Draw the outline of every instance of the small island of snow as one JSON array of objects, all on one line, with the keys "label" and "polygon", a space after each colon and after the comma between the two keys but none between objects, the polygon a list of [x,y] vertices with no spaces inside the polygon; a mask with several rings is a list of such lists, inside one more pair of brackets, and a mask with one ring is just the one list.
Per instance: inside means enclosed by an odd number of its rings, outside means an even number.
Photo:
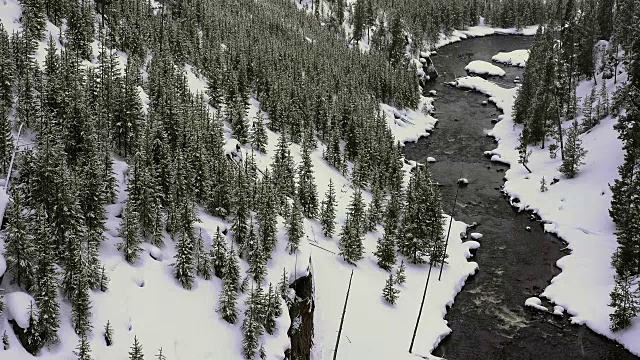
[{"label": "small island of snow", "polygon": [[520,67],[525,67],[527,61],[529,56],[529,50],[525,49],[516,50],[509,52],[500,52],[492,57],[493,61],[501,63],[508,65]]},{"label": "small island of snow", "polygon": [[505,71],[499,67],[488,62],[480,60],[473,60],[463,69],[469,73],[473,73],[481,75],[498,76],[505,76]]}]

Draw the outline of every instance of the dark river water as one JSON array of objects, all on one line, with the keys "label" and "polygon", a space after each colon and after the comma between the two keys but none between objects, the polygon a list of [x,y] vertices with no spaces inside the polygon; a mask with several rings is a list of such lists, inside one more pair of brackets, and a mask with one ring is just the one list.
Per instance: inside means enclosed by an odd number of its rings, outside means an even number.
[{"label": "dark river water", "polygon": [[[443,85],[457,77],[465,75],[463,68],[472,60],[489,60],[498,52],[529,48],[533,38],[517,36],[491,36],[466,40],[443,47],[432,58],[440,74],[439,78],[425,87],[425,92],[436,89],[435,116],[439,121],[432,135],[405,146],[405,157],[425,163],[428,156],[434,156],[438,161],[429,167],[440,184],[446,212],[450,212],[460,171],[470,184],[461,189],[453,216],[469,224],[476,222],[480,225],[474,230],[484,235],[474,259],[479,265],[478,273],[469,279],[446,316],[453,331],[434,351],[434,355],[454,359],[638,359],[616,343],[596,334],[584,326],[571,325],[568,318],[533,311],[523,305],[528,297],[539,295],[559,271],[555,264],[558,259],[566,254],[563,241],[543,232],[541,224],[526,213],[516,213],[500,190],[506,167],[489,161],[482,153],[495,148],[494,140],[485,134],[492,126],[491,119],[495,119],[500,113],[493,105],[484,106],[480,103],[488,98],[484,95]],[[503,86],[513,87],[515,76],[522,76],[522,69],[497,64],[507,72],[504,78],[491,78]]]}]

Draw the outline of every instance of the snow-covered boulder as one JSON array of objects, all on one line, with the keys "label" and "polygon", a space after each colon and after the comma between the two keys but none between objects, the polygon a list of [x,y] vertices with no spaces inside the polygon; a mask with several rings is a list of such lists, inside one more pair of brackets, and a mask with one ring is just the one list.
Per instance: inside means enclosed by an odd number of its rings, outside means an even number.
[{"label": "snow-covered boulder", "polygon": [[467,241],[463,243],[466,244],[469,250],[474,250],[480,248],[481,244],[480,243],[476,241],[470,240],[471,241]]},{"label": "snow-covered boulder", "polygon": [[470,236],[473,240],[478,240],[482,238],[484,236],[480,233],[474,232],[475,233],[471,233]]},{"label": "snow-covered boulder", "polygon": [[435,90],[430,90],[429,93],[431,96],[435,96],[437,95],[437,91]]},{"label": "snow-covered boulder", "polygon": [[457,180],[457,183],[459,187],[463,187],[468,185],[469,183],[468,179],[464,178],[461,178]]},{"label": "snow-covered boulder", "polygon": [[525,229],[525,230],[530,232],[532,230],[530,226],[527,226]]},{"label": "snow-covered boulder", "polygon": [[481,104],[484,106],[488,105],[488,101],[484,100],[484,102],[483,100]]},{"label": "snow-covered boulder", "polygon": [[29,326],[29,310],[32,303],[35,309],[35,301],[32,296],[24,292],[17,291],[5,295],[5,301],[7,316],[8,320],[14,320],[19,327],[26,330]]},{"label": "snow-covered boulder", "polygon": [[558,315],[562,316],[563,315],[565,311],[564,307],[557,305],[554,308],[553,313],[556,315]]},{"label": "snow-covered boulder", "polygon": [[508,65],[520,67],[525,67],[527,61],[529,56],[529,50],[525,49],[516,50],[509,52],[500,52],[492,57],[493,61],[501,63]]},{"label": "snow-covered boulder", "polygon": [[504,70],[497,66],[485,61],[479,60],[473,60],[463,69],[468,72],[481,75],[496,76],[503,76],[507,73]]},{"label": "snow-covered boulder", "polygon": [[163,257],[163,255],[162,250],[155,246],[153,246],[150,251],[150,255],[153,259],[158,261],[162,261]]},{"label": "snow-covered boulder", "polygon": [[436,159],[433,157],[427,157],[427,161],[428,163],[432,163],[436,162]]},{"label": "snow-covered boulder", "polygon": [[531,307],[537,309],[541,311],[548,312],[548,310],[546,307],[542,306],[542,301],[537,297],[529,297],[525,302],[525,306]]}]

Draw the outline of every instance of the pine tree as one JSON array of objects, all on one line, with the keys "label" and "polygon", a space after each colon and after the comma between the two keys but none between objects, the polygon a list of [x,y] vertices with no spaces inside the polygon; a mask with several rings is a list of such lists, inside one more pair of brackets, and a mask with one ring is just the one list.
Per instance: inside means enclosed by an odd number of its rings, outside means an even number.
[{"label": "pine tree", "polygon": [[175,276],[183,288],[187,289],[191,289],[195,277],[194,270],[194,252],[192,234],[189,232],[181,232],[176,247],[176,251],[174,267],[175,267]]},{"label": "pine tree", "polygon": [[287,222],[287,234],[288,242],[289,254],[294,254],[298,249],[302,238],[304,234],[303,219],[301,211],[299,202],[295,199],[290,211],[290,216]]},{"label": "pine tree", "polygon": [[264,114],[260,111],[258,111],[252,125],[251,142],[252,148],[262,153],[266,153],[268,142],[268,138],[264,122]]},{"label": "pine tree", "polygon": [[295,194],[295,177],[294,162],[289,149],[289,145],[285,134],[281,134],[278,140],[273,159],[272,168],[272,178],[279,180],[274,182],[275,189],[278,196],[288,196],[293,198]]},{"label": "pine tree", "polygon": [[317,216],[318,208],[317,189],[316,187],[313,166],[311,159],[311,145],[305,141],[302,148],[302,162],[298,170],[298,192],[297,192],[302,212],[306,218],[314,218]]},{"label": "pine tree", "polygon": [[255,354],[259,347],[259,338],[263,333],[264,329],[260,323],[261,311],[262,313],[261,304],[261,288],[253,289],[250,294],[245,303],[247,307],[245,311],[245,317],[242,324],[243,336],[243,354],[245,359],[249,360],[254,359]]},{"label": "pine tree", "polygon": [[637,287],[639,276],[633,276],[629,274],[615,275],[615,286],[610,295],[611,299],[610,306],[614,308],[614,312],[610,316],[610,327],[612,331],[618,331],[630,327],[632,321],[640,312],[640,294],[636,291],[634,291],[634,277]]},{"label": "pine tree", "polygon": [[258,235],[260,242],[261,242],[267,259],[271,258],[271,254],[277,243],[277,211],[276,207],[277,205],[274,190],[270,174],[267,169],[263,175],[262,188],[260,199],[260,205],[257,212],[258,228]]},{"label": "pine tree", "polygon": [[50,239],[50,232],[45,220],[44,216],[40,215],[39,226],[37,230],[37,245],[39,256],[38,264],[36,272],[36,303],[40,313],[37,326],[43,345],[50,345],[58,340],[57,332],[60,324],[59,319],[60,312],[57,300],[57,274],[54,263],[52,250],[49,245]]},{"label": "pine tree", "polygon": [[34,305],[31,301],[29,305],[28,320],[28,327],[29,328],[25,329],[26,345],[28,346],[24,347],[32,351],[36,352],[41,348],[42,344],[37,327],[38,319],[38,312]]},{"label": "pine tree", "polygon": [[390,274],[389,277],[386,282],[382,292],[383,297],[389,304],[393,305],[395,304],[399,294],[400,290],[399,290],[394,287],[395,283],[394,281],[393,274]]},{"label": "pine tree", "polygon": [[119,229],[119,236],[123,239],[121,243],[118,244],[118,249],[123,251],[125,260],[129,263],[132,264],[138,260],[140,252],[142,253],[140,233],[139,218],[135,203],[135,199],[129,198],[126,202],[122,217],[121,226]]},{"label": "pine tree", "polygon": [[226,244],[226,240],[220,231],[219,225],[216,230],[216,234],[212,242],[212,248],[210,252],[210,257],[214,271],[217,277],[221,278],[224,277],[224,267],[227,262],[228,252]]},{"label": "pine tree", "polygon": [[396,260],[395,235],[394,233],[385,234],[383,237],[378,239],[376,252],[374,254],[378,260],[378,265],[383,269],[389,271],[395,266]]},{"label": "pine tree", "polygon": [[13,275],[13,282],[28,289],[34,284],[35,274],[36,250],[31,236],[28,231],[25,219],[25,213],[22,202],[22,190],[18,188],[14,188],[8,210],[8,218],[5,241],[5,251],[4,255],[7,263],[7,267]]},{"label": "pine tree", "polygon": [[358,226],[353,221],[348,215],[345,223],[342,228],[340,236],[339,246],[340,250],[339,255],[342,256],[344,261],[352,265],[356,265],[359,260],[363,258],[364,249],[363,244],[362,234]]},{"label": "pine tree", "polygon": [[3,348],[5,351],[10,349],[10,344],[8,336],[6,330],[5,330],[3,334],[2,340],[3,346]]},{"label": "pine tree", "polygon": [[273,335],[277,327],[275,319],[281,315],[282,315],[281,304],[281,298],[273,288],[272,284],[270,282],[269,288],[266,294],[263,303],[265,303],[265,310],[264,321],[263,325],[265,330],[268,334]]},{"label": "pine tree", "polygon": [[80,337],[90,332],[92,327],[91,320],[91,304],[89,296],[89,287],[88,280],[85,274],[81,273],[76,279],[76,283],[74,292],[70,294],[72,324],[75,331]]},{"label": "pine tree", "polygon": [[327,191],[325,194],[325,198],[322,202],[322,205],[320,218],[320,222],[323,228],[324,236],[329,237],[333,236],[335,229],[336,203],[336,198],[334,186],[331,177],[330,179],[329,186]]},{"label": "pine tree", "polygon": [[365,208],[364,201],[362,195],[362,191],[360,188],[356,188],[352,194],[350,203],[347,208],[347,214],[351,221],[354,228],[358,233],[363,235],[366,231],[365,220]]},{"label": "pine tree", "polygon": [[90,346],[88,341],[86,335],[83,334],[80,339],[78,346],[76,347],[76,351],[74,351],[75,356],[76,355],[78,360],[92,360]]},{"label": "pine tree", "polygon": [[105,342],[107,346],[111,346],[113,343],[113,329],[111,326],[110,321],[108,321],[104,328],[103,337],[104,335]]},{"label": "pine tree", "polygon": [[130,349],[131,349],[129,353],[129,360],[144,360],[144,357],[142,345],[138,342],[137,336],[134,336],[134,342]]},{"label": "pine tree", "polygon": [[286,301],[287,299],[288,301],[288,297],[290,286],[290,284],[287,276],[286,269],[283,268],[283,271],[282,276],[277,286],[280,297]]},{"label": "pine tree", "polygon": [[199,234],[196,240],[195,253],[195,266],[196,274],[202,276],[206,280],[211,279],[212,261],[210,257],[209,252],[205,251],[204,246],[204,240],[202,236],[202,231],[200,230]]},{"label": "pine tree", "polygon": [[105,292],[107,291],[108,287],[109,278],[107,274],[106,275],[106,270],[104,266],[105,265],[102,265],[101,270],[99,281],[99,287],[100,291]]},{"label": "pine tree", "polygon": [[577,121],[574,121],[572,127],[568,130],[565,145],[564,154],[564,158],[560,167],[559,171],[569,178],[574,178],[577,174],[580,166],[584,164],[583,160],[587,153],[583,148],[581,144],[582,142],[578,135],[580,134]]},{"label": "pine tree", "polygon": [[404,264],[404,260],[402,260],[401,263],[396,272],[396,283],[399,285],[404,284],[406,280],[406,276],[405,273],[406,266]]},{"label": "pine tree", "polygon": [[167,360],[166,356],[163,354],[162,349],[163,348],[160,348],[158,354],[156,355],[156,359],[159,360]]},{"label": "pine tree", "polygon": [[219,299],[219,303],[218,308],[215,310],[220,313],[222,318],[226,321],[231,324],[235,323],[237,316],[236,302],[237,300],[236,286],[231,279],[224,278],[223,281],[223,288],[220,294]]},{"label": "pine tree", "polygon": [[246,272],[251,275],[256,282],[256,283],[260,284],[264,278],[267,272],[266,262],[267,264],[266,258],[262,244],[258,239],[255,233],[254,227],[252,222],[250,226],[249,237],[248,236],[249,250],[248,258],[249,268]]},{"label": "pine tree", "polygon": [[542,192],[546,192],[548,189],[545,177],[544,176],[541,178],[540,185],[540,191]]},{"label": "pine tree", "polygon": [[238,263],[238,257],[233,247],[233,245],[228,253],[227,259],[225,263],[224,274],[224,280],[226,281],[228,280],[234,291],[238,291],[240,279],[240,267]]}]

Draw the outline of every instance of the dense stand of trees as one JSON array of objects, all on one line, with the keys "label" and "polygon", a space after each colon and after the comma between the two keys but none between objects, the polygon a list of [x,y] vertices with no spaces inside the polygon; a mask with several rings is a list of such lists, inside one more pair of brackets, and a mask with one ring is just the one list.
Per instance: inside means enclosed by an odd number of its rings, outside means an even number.
[{"label": "dense stand of trees", "polygon": [[[610,214],[617,227],[618,248],[613,256],[612,264],[616,271],[615,286],[611,294],[611,329],[615,331],[627,328],[640,312],[640,240],[637,229],[640,219],[640,201],[637,195],[638,188],[640,121],[637,99],[640,93],[640,42],[636,39],[640,29],[640,8],[634,0],[569,0],[559,3],[555,15],[539,30],[530,53],[522,84],[513,108],[515,123],[524,125],[520,141],[520,163],[526,166],[530,152],[528,145],[547,146],[553,159],[559,152],[563,161],[559,170],[569,178],[575,177],[586,153],[578,136],[596,126],[601,119],[611,114],[620,115],[616,127],[624,144],[625,156],[624,163],[619,169],[620,178],[611,187],[613,195]],[[606,81],[616,82],[623,65],[630,77],[611,102],[606,89]],[[579,80],[590,80],[594,82],[593,90],[581,100],[576,97],[576,87]],[[572,126],[563,130],[562,123],[572,120]],[[599,40],[608,40],[607,46],[596,45]],[[602,85],[597,85],[598,74],[602,74]],[[546,184],[541,183],[541,191],[546,190]]]}]

